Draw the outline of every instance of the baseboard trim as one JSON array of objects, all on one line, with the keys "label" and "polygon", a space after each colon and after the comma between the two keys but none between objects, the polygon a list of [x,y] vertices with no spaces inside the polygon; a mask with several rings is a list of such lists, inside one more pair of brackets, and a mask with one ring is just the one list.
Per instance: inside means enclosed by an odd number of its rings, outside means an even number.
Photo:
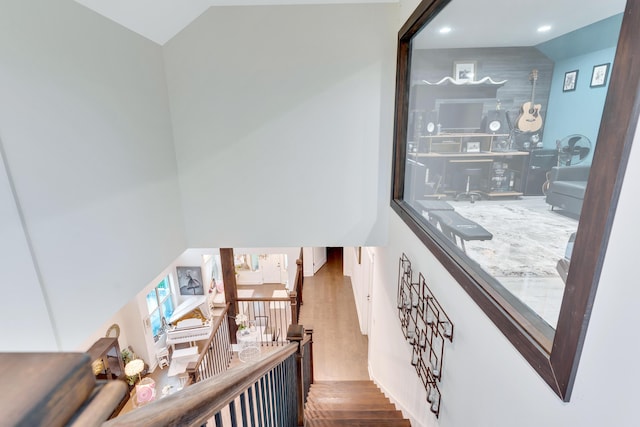
[{"label": "baseboard trim", "polygon": [[[369,375],[371,379],[390,400],[402,413],[405,418],[409,419],[412,427],[426,427],[419,422],[417,417],[402,404],[390,391],[386,389],[382,383],[378,381],[371,371],[370,365],[369,367]],[[425,409],[428,410],[427,408],[425,405]]]}]

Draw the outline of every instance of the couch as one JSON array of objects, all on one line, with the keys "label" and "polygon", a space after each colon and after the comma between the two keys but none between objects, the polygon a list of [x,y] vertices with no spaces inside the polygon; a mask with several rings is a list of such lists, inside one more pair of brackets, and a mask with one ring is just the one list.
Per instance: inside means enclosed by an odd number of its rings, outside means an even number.
[{"label": "couch", "polygon": [[557,207],[575,215],[579,216],[581,211],[589,173],[590,166],[577,165],[575,166],[553,167],[550,172],[548,190],[546,194],[546,202],[552,207]]}]

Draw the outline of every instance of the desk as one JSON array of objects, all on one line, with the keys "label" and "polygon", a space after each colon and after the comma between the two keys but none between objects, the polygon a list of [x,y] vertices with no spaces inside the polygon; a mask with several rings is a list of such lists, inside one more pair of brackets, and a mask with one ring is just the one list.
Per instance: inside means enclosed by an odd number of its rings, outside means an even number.
[{"label": "desk", "polygon": [[476,153],[462,152],[444,153],[424,152],[410,153],[409,158],[414,159],[425,166],[425,182],[440,182],[441,193],[456,193],[464,191],[463,181],[467,179],[459,173],[460,168],[469,165],[477,165],[486,169],[486,173],[483,177],[483,184],[478,190],[483,192],[489,197],[515,197],[523,195],[523,181],[526,176],[528,166],[529,152],[519,151],[494,151]]}]

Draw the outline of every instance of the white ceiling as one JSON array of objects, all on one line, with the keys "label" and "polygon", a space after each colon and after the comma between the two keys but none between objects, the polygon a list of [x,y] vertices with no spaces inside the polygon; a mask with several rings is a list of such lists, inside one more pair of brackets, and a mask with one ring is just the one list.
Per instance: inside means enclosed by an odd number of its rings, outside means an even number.
[{"label": "white ceiling", "polygon": [[[420,48],[490,47],[519,46],[533,46],[624,11],[626,0],[543,0],[529,1],[499,0],[454,0],[419,34],[417,43]],[[548,25],[552,28],[547,32],[541,33],[536,30],[542,25]],[[444,35],[437,33],[444,26],[451,27],[451,32]]]},{"label": "white ceiling", "polygon": [[[503,46],[506,39],[511,46],[526,46],[540,43],[623,11],[626,0],[543,0],[515,2],[511,0],[455,0],[440,13],[421,35],[428,43],[422,47],[460,47]],[[81,4],[147,38],[161,45],[165,43],[187,26],[211,6],[254,6],[277,5],[364,3],[396,3],[400,0],[75,0]],[[452,26],[452,32],[443,37],[435,31],[442,25]],[[543,34],[537,32],[538,25],[551,25],[551,31]],[[508,39],[503,35],[509,33]]]},{"label": "white ceiling", "polygon": [[161,45],[164,44],[192,22],[211,6],[250,6],[281,5],[363,3],[397,3],[399,0],[75,0],[79,3],[139,34]]}]

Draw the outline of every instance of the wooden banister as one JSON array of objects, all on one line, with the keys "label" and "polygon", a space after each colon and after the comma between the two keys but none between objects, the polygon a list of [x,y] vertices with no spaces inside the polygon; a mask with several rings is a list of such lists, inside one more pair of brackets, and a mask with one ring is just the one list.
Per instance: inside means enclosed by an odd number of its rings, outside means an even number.
[{"label": "wooden banister", "polygon": [[103,427],[129,426],[146,427],[162,425],[167,426],[200,426],[230,403],[237,396],[258,381],[264,374],[280,364],[298,351],[298,343],[291,343],[263,355],[255,362],[238,367],[192,385],[147,405],[103,423]]},{"label": "wooden banister", "polygon": [[187,372],[189,376],[189,383],[194,383],[217,374],[225,370],[228,366],[231,360],[232,350],[228,334],[228,313],[231,305],[228,302],[220,314],[216,317],[212,327],[212,332],[206,343],[202,346],[203,350],[199,355],[197,361],[190,363],[187,368]]},{"label": "wooden banister", "polygon": [[85,406],[78,412],[76,417],[71,420],[66,427],[98,427],[113,414],[115,408],[119,405],[123,398],[129,391],[127,385],[124,381],[102,381],[102,385],[92,398],[86,402]]},{"label": "wooden banister", "polygon": [[[296,265],[295,288],[298,298],[297,302],[298,314],[300,306],[303,304],[303,284],[304,280],[303,265],[303,250],[301,247],[299,257],[296,261]],[[297,323],[299,319],[296,318]]]}]

